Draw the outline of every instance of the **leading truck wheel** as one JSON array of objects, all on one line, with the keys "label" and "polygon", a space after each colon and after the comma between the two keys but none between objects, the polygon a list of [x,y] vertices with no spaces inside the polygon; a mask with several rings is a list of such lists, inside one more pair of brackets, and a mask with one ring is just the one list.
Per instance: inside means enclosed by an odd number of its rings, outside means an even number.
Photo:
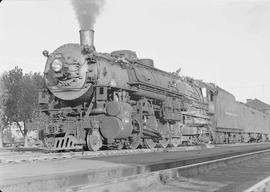
[{"label": "leading truck wheel", "polygon": [[168,146],[169,142],[169,140],[168,140],[164,138],[165,139],[160,140],[159,143],[162,148],[166,148]]},{"label": "leading truck wheel", "polygon": [[101,136],[98,130],[92,130],[92,131],[90,130],[87,135],[87,146],[88,150],[92,151],[96,151],[100,149],[102,146],[102,141]]},{"label": "leading truck wheel", "polygon": [[158,144],[155,142],[151,139],[144,139],[144,144],[147,148],[151,149],[156,148],[154,147]]}]

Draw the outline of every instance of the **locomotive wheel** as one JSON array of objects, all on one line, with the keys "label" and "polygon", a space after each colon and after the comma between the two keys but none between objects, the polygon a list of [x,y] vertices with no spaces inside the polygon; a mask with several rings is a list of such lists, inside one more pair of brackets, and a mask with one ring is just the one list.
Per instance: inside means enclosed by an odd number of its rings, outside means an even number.
[{"label": "locomotive wheel", "polygon": [[144,145],[148,148],[152,149],[158,144],[155,142],[151,139],[144,139]]},{"label": "locomotive wheel", "polygon": [[45,138],[44,141],[45,147],[47,147],[49,149],[53,149],[55,144],[55,137],[48,137],[50,138]]},{"label": "locomotive wheel", "polygon": [[124,148],[124,144],[123,143],[119,143],[118,145],[117,143],[117,149],[120,150]]},{"label": "locomotive wheel", "polygon": [[137,149],[142,143],[141,136],[141,132],[142,132],[140,124],[138,120],[137,119],[133,119],[132,121],[133,131],[132,135],[129,141],[129,147],[132,149]]},{"label": "locomotive wheel", "polygon": [[139,147],[140,143],[139,141],[135,141],[131,143],[130,146],[131,149],[137,149]]},{"label": "locomotive wheel", "polygon": [[130,148],[133,149],[137,149],[141,143],[140,135],[133,135],[131,140],[130,143]]},{"label": "locomotive wheel", "polygon": [[168,146],[169,142],[168,140],[164,139],[163,139],[159,141],[159,145],[160,144],[162,148],[166,148]]},{"label": "locomotive wheel", "polygon": [[98,130],[92,130],[94,131],[89,131],[87,135],[87,146],[90,151],[95,151],[99,150],[102,146],[102,141],[101,136]]},{"label": "locomotive wheel", "polygon": [[177,147],[180,143],[180,140],[177,138],[173,138],[171,142],[171,144],[173,147]]}]

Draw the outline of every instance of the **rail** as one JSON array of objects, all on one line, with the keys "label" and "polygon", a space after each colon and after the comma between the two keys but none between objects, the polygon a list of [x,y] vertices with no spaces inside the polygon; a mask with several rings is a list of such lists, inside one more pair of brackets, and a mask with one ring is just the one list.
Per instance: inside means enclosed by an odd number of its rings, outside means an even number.
[{"label": "rail", "polygon": [[[90,158],[107,156],[126,155],[144,153],[154,153],[168,151],[166,152],[173,151],[183,151],[198,150],[202,148],[202,146],[187,146],[189,147],[184,147],[172,148],[174,147],[163,149],[164,148],[144,149],[136,149],[130,150],[132,149],[122,150],[111,150],[92,152],[94,151],[89,151],[67,152],[48,153],[36,152],[17,152],[13,153],[13,152],[8,153],[8,152],[0,154],[0,164],[10,163],[14,163],[31,162],[37,161],[54,160],[69,159],[81,157],[85,157]],[[210,145],[207,147],[211,148],[215,146]]]},{"label": "rail", "polygon": [[[117,191],[130,191],[131,189],[135,191],[140,189],[144,189],[150,186],[153,186],[162,183],[164,184],[171,180],[185,176],[190,176],[199,174],[209,170],[223,166],[227,164],[232,164],[236,163],[253,158],[257,158],[259,155],[263,155],[270,154],[270,149],[262,150],[254,152],[217,159],[178,167],[174,168],[144,173],[120,178],[95,184],[84,185],[76,187],[76,191],[80,192],[93,191],[108,191],[112,192]],[[268,191],[264,189],[270,189],[270,176],[256,185],[244,191],[245,192],[261,192]],[[69,188],[62,191],[68,192],[73,190],[75,188]]]}]

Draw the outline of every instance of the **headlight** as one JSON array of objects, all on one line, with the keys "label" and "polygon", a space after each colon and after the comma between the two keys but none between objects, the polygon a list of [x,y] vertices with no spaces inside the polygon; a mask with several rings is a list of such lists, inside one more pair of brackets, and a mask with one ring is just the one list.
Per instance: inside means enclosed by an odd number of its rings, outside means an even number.
[{"label": "headlight", "polygon": [[62,69],[63,65],[62,61],[60,59],[56,59],[52,62],[51,66],[53,70],[53,71],[58,72]]}]

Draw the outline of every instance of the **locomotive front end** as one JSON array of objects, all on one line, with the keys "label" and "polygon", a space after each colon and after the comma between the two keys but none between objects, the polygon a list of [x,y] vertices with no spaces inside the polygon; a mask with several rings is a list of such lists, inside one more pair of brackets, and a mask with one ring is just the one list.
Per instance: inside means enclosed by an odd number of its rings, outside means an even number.
[{"label": "locomotive front end", "polygon": [[96,75],[96,67],[94,58],[93,54],[94,50],[93,40],[94,32],[93,30],[80,30],[80,40],[81,44],[67,44],[63,45],[56,49],[53,53],[49,54],[48,51],[44,51],[43,55],[47,57],[47,60],[45,68],[45,82],[47,87],[53,95],[62,100],[66,101],[77,100],[81,101],[88,97],[92,94],[92,89],[93,85]]}]

